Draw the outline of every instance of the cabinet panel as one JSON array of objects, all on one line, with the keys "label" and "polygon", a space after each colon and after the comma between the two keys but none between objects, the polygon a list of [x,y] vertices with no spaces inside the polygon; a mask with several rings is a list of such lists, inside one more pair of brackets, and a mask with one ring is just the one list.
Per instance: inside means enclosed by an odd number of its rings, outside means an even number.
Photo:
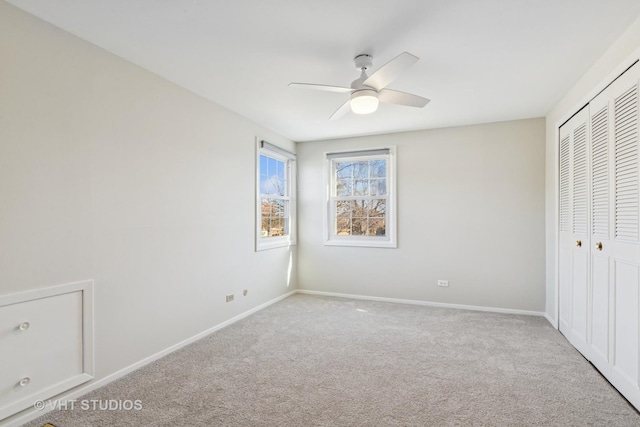
[{"label": "cabinet panel", "polygon": [[[3,361],[9,369],[3,373],[2,383],[4,392],[0,394],[0,406],[6,406],[10,401],[28,394],[32,390],[45,389],[70,377],[82,374],[82,292],[70,293],[7,306],[0,310],[0,320],[2,339],[2,347]],[[29,378],[29,384],[20,387],[19,382],[25,378]],[[29,327],[21,330],[20,325],[27,326]]]},{"label": "cabinet panel", "polygon": [[75,284],[52,288],[48,288],[26,293],[0,296],[0,353],[2,360],[0,367],[0,420],[26,408],[32,407],[35,400],[45,400],[91,379],[93,374],[92,335],[91,313],[92,309],[92,282],[82,282]]}]

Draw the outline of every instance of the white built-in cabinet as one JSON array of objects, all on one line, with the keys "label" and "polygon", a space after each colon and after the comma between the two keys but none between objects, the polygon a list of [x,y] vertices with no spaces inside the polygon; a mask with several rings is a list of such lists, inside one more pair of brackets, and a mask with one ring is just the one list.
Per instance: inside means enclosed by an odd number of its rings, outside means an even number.
[{"label": "white built-in cabinet", "polygon": [[[15,294],[0,295],[0,424],[7,418],[25,409],[32,408],[37,401],[45,401],[93,378],[93,280],[74,283]],[[52,409],[51,404],[38,407],[38,409]]]},{"label": "white built-in cabinet", "polygon": [[636,408],[640,409],[640,223],[640,195],[638,141],[639,118],[638,111],[638,86],[640,78],[640,63],[636,63],[569,120],[559,128],[559,170],[559,329],[567,338]]}]

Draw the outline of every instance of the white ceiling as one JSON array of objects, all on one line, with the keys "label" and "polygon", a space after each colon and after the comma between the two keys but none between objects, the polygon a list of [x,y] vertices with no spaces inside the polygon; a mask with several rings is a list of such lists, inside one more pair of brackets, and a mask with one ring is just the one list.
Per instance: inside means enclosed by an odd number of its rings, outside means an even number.
[{"label": "white ceiling", "polygon": [[[640,0],[237,0],[8,0],[12,4],[248,118],[295,141],[303,141],[490,122],[544,116],[558,100],[640,14]],[[327,119],[349,95],[288,88],[289,81],[347,86],[360,75],[351,61],[359,53],[374,55],[374,70],[405,50],[422,59],[388,87],[430,98],[432,102],[422,109],[383,104],[376,113],[365,116],[350,114],[336,122]]]}]

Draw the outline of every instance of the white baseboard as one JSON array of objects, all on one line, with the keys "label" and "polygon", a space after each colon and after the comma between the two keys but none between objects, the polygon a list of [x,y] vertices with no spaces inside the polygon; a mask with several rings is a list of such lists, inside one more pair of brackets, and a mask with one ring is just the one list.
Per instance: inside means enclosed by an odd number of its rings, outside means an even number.
[{"label": "white baseboard", "polygon": [[555,329],[559,329],[558,323],[557,320],[553,319],[548,313],[545,313],[544,316]]},{"label": "white baseboard", "polygon": [[391,298],[368,296],[336,293],[299,289],[295,292],[303,294],[326,296],[365,300],[415,305],[448,308],[500,313],[539,316],[546,316],[546,313],[542,312],[522,310],[513,309],[499,308],[477,306],[456,304],[444,303],[416,300],[411,300]]},{"label": "white baseboard", "polygon": [[[126,375],[131,372],[144,366],[209,335],[246,317],[288,297],[296,293],[296,289],[255,307],[232,318],[180,342],[118,371],[105,377],[77,388],[72,391],[62,394],[51,400],[52,402],[61,401],[61,402],[74,400],[89,392],[106,385],[111,382]],[[34,409],[27,409],[3,421],[0,421],[0,427],[15,427],[20,426],[41,416],[51,411],[57,405],[51,404],[46,406],[46,410],[38,411]]]}]

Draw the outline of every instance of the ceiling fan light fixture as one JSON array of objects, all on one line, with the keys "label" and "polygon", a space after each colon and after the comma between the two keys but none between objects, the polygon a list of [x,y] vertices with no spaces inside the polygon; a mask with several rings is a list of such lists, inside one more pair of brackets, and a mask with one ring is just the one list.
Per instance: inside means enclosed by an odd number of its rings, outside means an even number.
[{"label": "ceiling fan light fixture", "polygon": [[365,89],[361,90],[358,90],[352,93],[350,103],[351,109],[353,113],[360,114],[369,114],[374,112],[377,110],[379,102],[377,92],[373,90],[369,89]]}]

